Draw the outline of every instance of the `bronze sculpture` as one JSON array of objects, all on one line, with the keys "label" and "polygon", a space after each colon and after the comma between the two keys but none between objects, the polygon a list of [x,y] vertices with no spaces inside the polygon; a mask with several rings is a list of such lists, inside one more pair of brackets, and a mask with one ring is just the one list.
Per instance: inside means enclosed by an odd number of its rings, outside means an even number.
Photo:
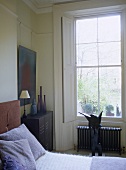
[{"label": "bronze sculpture", "polygon": [[91,142],[92,156],[95,156],[95,152],[97,148],[98,152],[98,156],[102,156],[102,149],[99,139],[99,129],[101,126],[101,119],[103,110],[99,115],[100,116],[98,116],[94,114],[89,115],[85,113],[82,113],[78,112],[81,114],[85,116],[89,123],[89,127],[91,132]]}]

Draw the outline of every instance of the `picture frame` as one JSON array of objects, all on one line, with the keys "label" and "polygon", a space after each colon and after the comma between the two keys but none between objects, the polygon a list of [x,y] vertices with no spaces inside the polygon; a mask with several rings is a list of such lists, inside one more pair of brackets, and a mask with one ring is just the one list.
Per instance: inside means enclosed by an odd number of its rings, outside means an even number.
[{"label": "picture frame", "polygon": [[36,99],[36,52],[32,50],[27,48],[20,45],[19,44],[18,53],[18,98],[20,101],[20,105],[23,106],[24,104],[23,100],[21,98],[20,100],[20,95],[22,90],[28,90],[30,97],[30,98],[25,100],[25,104],[29,104],[32,103],[33,100]]}]

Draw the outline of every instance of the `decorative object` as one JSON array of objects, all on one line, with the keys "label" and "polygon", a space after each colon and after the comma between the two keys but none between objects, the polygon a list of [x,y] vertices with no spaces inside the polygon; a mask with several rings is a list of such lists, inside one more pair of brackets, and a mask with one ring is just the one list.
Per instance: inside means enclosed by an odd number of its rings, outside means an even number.
[{"label": "decorative object", "polygon": [[46,111],[46,95],[44,95],[44,99],[43,110],[44,114]]},{"label": "decorative object", "polygon": [[109,104],[110,105],[107,105],[105,109],[106,109],[106,116],[114,116],[114,113],[111,112],[114,110],[114,106]]},{"label": "decorative object", "polygon": [[31,98],[30,97],[30,96],[27,90],[22,90],[20,97],[20,99],[24,99],[24,112],[23,117],[27,117],[26,111],[25,108],[25,99]]},{"label": "decorative object", "polygon": [[99,129],[101,126],[101,119],[103,110],[99,115],[100,116],[98,116],[94,114],[89,115],[85,113],[82,113],[78,112],[81,114],[85,116],[89,123],[89,126],[91,134],[91,140],[92,152],[92,156],[95,156],[95,152],[97,148],[98,152],[98,156],[102,156],[102,150],[101,143],[99,141]]},{"label": "decorative object", "polygon": [[116,116],[120,116],[119,107],[117,103],[116,110]]},{"label": "decorative object", "polygon": [[46,95],[44,95],[44,99],[43,101],[42,94],[42,86],[40,86],[40,94],[38,95],[38,99],[37,108],[38,114],[40,112],[41,113],[45,113],[46,111]]},{"label": "decorative object", "polygon": [[40,112],[43,112],[43,106],[42,93],[42,86],[40,86]]},{"label": "decorative object", "polygon": [[[36,52],[26,48],[22,46],[19,46],[18,55],[18,96],[20,99],[20,94],[22,89],[27,89],[29,91],[30,97],[30,98],[25,101],[27,105],[28,104],[32,103],[33,99],[36,99]],[[23,102],[21,99],[20,104],[22,106],[23,106]]]},{"label": "decorative object", "polygon": [[38,95],[38,98],[37,109],[38,114],[40,111],[40,95]]},{"label": "decorative object", "polygon": [[31,106],[31,115],[33,115],[37,114],[37,110],[36,101],[34,98]]}]

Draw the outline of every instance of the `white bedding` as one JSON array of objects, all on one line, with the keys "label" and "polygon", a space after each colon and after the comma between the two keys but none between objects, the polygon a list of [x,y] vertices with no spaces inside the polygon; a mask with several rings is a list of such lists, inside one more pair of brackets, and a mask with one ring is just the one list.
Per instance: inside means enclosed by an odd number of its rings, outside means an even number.
[{"label": "white bedding", "polygon": [[58,153],[54,153],[46,151],[46,154],[40,157],[36,162],[36,164],[37,170],[85,170],[83,169],[88,170],[90,170],[91,163],[92,159],[92,157],[81,156],[77,155],[71,155]]}]

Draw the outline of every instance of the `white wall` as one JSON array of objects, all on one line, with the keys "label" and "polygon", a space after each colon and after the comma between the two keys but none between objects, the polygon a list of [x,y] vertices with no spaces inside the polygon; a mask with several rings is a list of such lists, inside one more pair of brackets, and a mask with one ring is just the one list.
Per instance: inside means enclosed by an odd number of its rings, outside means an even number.
[{"label": "white wall", "polygon": [[17,20],[17,16],[2,5],[0,4],[0,44],[0,102],[3,102],[17,99],[17,65],[17,26],[16,22]]},{"label": "white wall", "polygon": [[[53,31],[52,20],[52,13],[42,14],[35,14],[23,1],[19,0],[11,0],[11,4],[9,0],[0,0],[0,24],[1,22],[0,31],[0,87],[0,102],[12,100],[17,98],[17,87],[17,51],[19,44],[25,47],[33,50],[37,52],[36,79],[37,77],[36,90],[36,98],[39,93],[39,88],[41,84],[43,87],[43,92],[46,96],[47,110],[53,110],[54,106],[53,73],[53,34],[52,29]],[[30,105],[27,105],[26,108],[27,113],[31,112],[30,111]],[[23,113],[23,107],[21,107],[21,113]]]},{"label": "white wall", "polygon": [[54,80],[53,69],[53,32],[52,13],[44,13],[46,14],[41,14],[37,15],[37,23],[38,27],[37,32],[37,53],[38,51],[37,58],[37,94],[39,94],[40,89],[40,86],[42,86],[43,92],[43,96],[45,93],[46,97],[46,101],[47,109],[50,110],[54,110],[54,85],[53,78]]},{"label": "white wall", "polygon": [[[52,13],[42,14],[35,14],[24,4],[20,2],[18,4],[18,46],[19,44],[33,50],[37,52],[36,65],[36,100],[39,93],[40,95],[40,86],[42,86],[43,95],[46,95],[46,104],[47,110],[52,110],[53,112],[54,105],[53,78],[53,45],[52,18]],[[28,106],[26,111],[30,112],[30,106]]]},{"label": "white wall", "polygon": [[[17,65],[17,52],[18,46],[19,44],[31,49],[36,50],[35,46],[37,42],[34,42],[35,36],[34,30],[37,28],[35,23],[36,19],[35,18],[36,16],[22,1],[18,0],[10,0],[12,1],[4,0],[0,0],[0,24],[1,22],[0,31],[0,102],[14,100],[18,99],[18,88],[17,83],[18,85],[17,70],[18,70]],[[29,113],[30,107],[30,106],[27,107]],[[21,110],[22,111],[23,107]]]}]

